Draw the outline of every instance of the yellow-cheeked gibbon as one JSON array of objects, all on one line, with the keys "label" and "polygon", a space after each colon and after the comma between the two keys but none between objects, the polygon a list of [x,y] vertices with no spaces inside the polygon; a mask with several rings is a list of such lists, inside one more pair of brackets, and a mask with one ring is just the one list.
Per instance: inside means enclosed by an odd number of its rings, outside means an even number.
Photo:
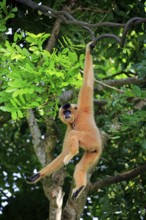
[{"label": "yellow-cheeked gibbon", "polygon": [[75,168],[74,177],[75,183],[75,187],[72,192],[72,198],[77,199],[85,187],[87,183],[87,175],[89,170],[96,164],[100,157],[102,152],[102,143],[100,134],[99,130],[96,125],[94,118],[93,98],[94,86],[94,76],[92,58],[90,51],[93,47],[92,41],[86,45],[86,51],[84,68],[83,83],[79,93],[78,100],[78,104],[66,104],[62,106],[59,110],[59,116],[62,122],[66,124],[67,128],[64,140],[63,147],[61,154],[56,158],[52,162],[42,169],[36,174],[31,177],[27,178],[27,182],[31,183],[35,183],[47,175],[49,175],[61,168],[62,166],[67,164],[73,157],[79,153],[79,146],[85,150],[83,156]]}]

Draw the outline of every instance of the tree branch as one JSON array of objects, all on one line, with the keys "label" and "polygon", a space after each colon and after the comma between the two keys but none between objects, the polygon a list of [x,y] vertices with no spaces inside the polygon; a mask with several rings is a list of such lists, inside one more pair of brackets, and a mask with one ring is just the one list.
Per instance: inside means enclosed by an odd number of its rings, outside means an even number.
[{"label": "tree branch", "polygon": [[[135,17],[131,19],[125,24],[110,22],[101,22],[93,24],[78,20],[74,18],[71,14],[64,10],[58,11],[55,10],[47,6],[40,4],[36,4],[38,3],[31,1],[33,0],[15,0],[19,3],[26,5],[35,10],[40,10],[45,16],[52,17],[60,18],[63,22],[67,24],[71,24],[80,26],[84,28],[90,33],[92,41],[93,41],[95,45],[100,39],[105,38],[114,38],[120,45],[122,48],[124,45],[124,41],[125,43],[126,36],[130,28],[134,25],[140,24],[141,23],[146,22],[146,18],[136,17]],[[96,37],[95,36],[94,32],[91,30],[92,28],[103,27],[103,26],[110,27],[120,27],[124,28],[122,37],[121,38],[113,34],[106,34],[100,35]]]},{"label": "tree branch", "polygon": [[32,1],[33,0],[16,0],[17,2],[28,6],[33,9],[38,10],[39,10],[46,16],[50,17],[50,16],[58,18],[56,17],[60,16],[66,24],[73,24],[83,26],[87,26],[91,28],[92,26],[92,28],[104,26],[113,27],[124,27],[125,24],[116,23],[112,22],[104,22],[100,23],[90,24],[89,23],[77,20],[69,13],[65,11],[61,10],[62,11],[57,11],[49,7],[44,5],[38,4],[37,3]]},{"label": "tree branch", "polygon": [[114,87],[102,82],[102,81],[97,80],[93,80],[102,86],[105,87],[118,91],[120,93],[124,93],[124,91],[122,90],[120,90]]},{"label": "tree branch", "polygon": [[95,44],[100,40],[104,38],[112,38],[116,40],[118,44],[119,43],[120,44],[121,43],[121,39],[117,36],[113,34],[103,34],[101,35],[100,35],[93,40],[94,41],[93,44]]},{"label": "tree branch", "polygon": [[63,19],[59,18],[57,20],[56,18],[55,24],[54,24],[50,39],[48,41],[46,46],[46,50],[50,52],[51,53],[53,49],[53,47],[55,44],[58,37],[59,32],[62,20]]},{"label": "tree branch", "polygon": [[42,139],[40,130],[37,123],[32,109],[31,109],[27,111],[27,116],[26,116],[29,127],[31,132],[33,145],[34,145],[34,149],[36,154],[38,158],[38,159],[43,166],[46,164],[46,159],[44,147]]},{"label": "tree branch", "polygon": [[111,75],[104,77],[104,80],[114,79],[113,78],[122,74],[124,74],[128,77],[132,76],[130,75],[135,75],[133,76],[137,75],[135,72],[122,70],[118,72],[117,72],[112,75]]},{"label": "tree branch", "polygon": [[[99,87],[98,85],[98,89],[102,90],[106,88],[106,87],[110,87],[112,89],[117,89],[112,86],[121,86],[133,84],[137,85],[141,85],[145,83],[146,81],[146,79],[141,79],[133,77],[129,77],[129,78],[120,79],[116,80],[105,80],[102,82],[101,82],[97,80],[94,81],[101,84],[100,85]],[[119,91],[123,92],[122,90]]]},{"label": "tree branch", "polygon": [[102,180],[100,180],[93,184],[91,183],[90,182],[88,186],[89,188],[89,192],[92,193],[93,191],[97,191],[100,187],[101,188],[108,186],[112,184],[118,183],[123,181],[127,181],[138,176],[139,175],[140,175],[146,172],[146,163],[142,165],[137,167],[137,168],[131,170],[115,176],[111,176],[106,178]]},{"label": "tree branch", "polygon": [[146,19],[139,17],[135,17],[131,19],[130,19],[126,24],[124,28],[122,37],[121,38],[121,44],[120,42],[121,47],[123,47],[125,42],[126,36],[128,32],[134,24],[139,24],[143,22],[146,22]]}]

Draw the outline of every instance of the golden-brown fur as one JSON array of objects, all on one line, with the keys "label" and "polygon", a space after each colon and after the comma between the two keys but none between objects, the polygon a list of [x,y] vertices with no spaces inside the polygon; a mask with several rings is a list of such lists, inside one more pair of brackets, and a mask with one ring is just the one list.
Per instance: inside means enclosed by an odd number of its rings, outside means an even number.
[{"label": "golden-brown fur", "polygon": [[92,61],[92,57],[90,53],[90,47],[92,43],[88,43],[86,47],[85,65],[84,68],[83,84],[80,90],[77,104],[66,104],[60,108],[59,112],[59,116],[63,123],[67,124],[67,128],[64,140],[63,147],[61,154],[56,158],[49,164],[35,175],[29,178],[28,180],[30,183],[34,183],[38,181],[45,176],[51,174],[63,166],[63,165],[68,163],[79,151],[79,146],[85,150],[85,152],[82,158],[76,166],[75,168],[74,177],[76,187],[73,190],[72,197],[77,198],[85,187],[87,183],[87,174],[90,169],[96,164],[99,159],[102,152],[102,146],[101,137],[98,129],[95,123],[94,117],[93,102],[94,80],[93,66]]}]

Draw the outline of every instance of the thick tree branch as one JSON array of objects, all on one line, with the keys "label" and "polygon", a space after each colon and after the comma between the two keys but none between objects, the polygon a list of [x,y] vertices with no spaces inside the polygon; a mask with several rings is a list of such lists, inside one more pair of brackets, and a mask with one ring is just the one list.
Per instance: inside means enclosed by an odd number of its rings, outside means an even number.
[{"label": "thick tree branch", "polygon": [[33,145],[34,145],[34,149],[36,154],[38,158],[38,159],[43,166],[46,164],[46,159],[44,147],[42,139],[40,130],[37,123],[32,109],[31,109],[27,111],[27,121],[31,132]]},{"label": "thick tree branch", "polygon": [[[57,17],[57,18],[54,24],[50,39],[48,41],[46,48],[46,50],[50,52],[51,53],[53,49],[53,47],[55,44],[57,40],[60,30],[62,21],[63,21],[61,17]],[[70,7],[64,6],[63,10],[64,12],[66,11],[70,11]]]},{"label": "thick tree branch", "polygon": [[[93,24],[78,20],[74,18],[71,14],[64,10],[58,11],[55,10],[47,6],[40,4],[41,3],[37,4],[37,3],[30,0],[24,1],[26,0],[17,0],[17,2],[22,4],[26,5],[35,10],[40,10],[45,16],[52,17],[60,18],[63,22],[67,24],[71,24],[80,26],[84,28],[91,34],[91,38],[95,45],[99,40],[101,40],[103,38],[114,38],[123,48],[126,37],[126,36],[128,32],[131,27],[136,25],[142,23],[146,22],[146,18],[136,17],[135,17],[131,19],[125,24],[116,23],[112,22],[101,22]],[[113,34],[106,34],[100,35],[96,37],[95,36],[94,32],[90,29],[100,27],[105,27],[103,26],[110,27],[119,27],[124,28],[122,37],[119,37]]]},{"label": "thick tree branch", "polygon": [[61,17],[64,22],[68,24],[73,24],[83,26],[87,26],[91,28],[99,27],[103,26],[114,27],[124,27],[124,24],[117,23],[111,22],[104,22],[100,23],[90,24],[89,23],[77,20],[69,13],[65,11],[61,10],[62,11],[57,11],[49,7],[44,5],[38,4],[37,3],[30,0],[17,0],[17,2],[28,6],[33,9],[38,10],[39,10],[45,15],[49,17],[51,16],[54,17]]},{"label": "thick tree branch", "polygon": [[106,178],[102,180],[100,180],[93,184],[90,183],[88,187],[89,187],[89,192],[92,193],[93,191],[97,191],[100,187],[101,188],[108,186],[112,184],[118,183],[123,181],[127,181],[138,176],[139,175],[140,175],[146,172],[146,163],[143,165],[139,166],[136,168],[131,170],[115,176],[111,176]]},{"label": "thick tree branch", "polygon": [[46,46],[46,50],[50,52],[51,53],[53,49],[53,47],[55,44],[58,37],[59,32],[62,20],[63,19],[60,18],[56,19],[51,35],[50,40],[49,38],[48,42]]}]

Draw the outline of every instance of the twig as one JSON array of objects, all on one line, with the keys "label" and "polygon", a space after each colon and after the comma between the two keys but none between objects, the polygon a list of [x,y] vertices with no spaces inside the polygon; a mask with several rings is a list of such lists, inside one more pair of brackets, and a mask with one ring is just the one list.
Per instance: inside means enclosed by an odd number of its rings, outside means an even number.
[{"label": "twig", "polygon": [[122,90],[120,90],[112,86],[106,84],[98,80],[93,80],[96,82],[104,86],[105,87],[118,91],[120,93],[124,93],[124,91]]},{"label": "twig", "polygon": [[121,46],[122,47],[123,47],[125,42],[126,36],[131,27],[135,24],[133,23],[140,22],[138,23],[144,22],[143,18],[139,17],[135,17],[131,19],[126,23],[126,24],[124,28],[123,33],[120,44]]},{"label": "twig", "polygon": [[95,38],[95,35],[93,31],[88,27],[87,26],[83,26],[87,31],[88,29],[89,34],[90,33],[92,41],[94,42]]},{"label": "twig", "polygon": [[124,74],[129,77],[131,76],[129,75],[135,75],[133,76],[138,75],[136,73],[131,71],[126,71],[122,70],[118,72],[117,72],[112,75],[111,75],[104,77],[104,80],[108,80],[113,78],[122,74]]},{"label": "twig", "polygon": [[94,81],[100,84],[101,85],[100,90],[102,89],[102,85],[104,87],[110,88],[116,90],[121,93],[124,93],[124,91],[117,89],[114,87],[112,86],[121,86],[133,84],[138,85],[143,85],[146,81],[146,79],[141,79],[133,77],[129,77],[129,78],[120,79],[112,80],[106,80],[103,82],[96,80]]}]

